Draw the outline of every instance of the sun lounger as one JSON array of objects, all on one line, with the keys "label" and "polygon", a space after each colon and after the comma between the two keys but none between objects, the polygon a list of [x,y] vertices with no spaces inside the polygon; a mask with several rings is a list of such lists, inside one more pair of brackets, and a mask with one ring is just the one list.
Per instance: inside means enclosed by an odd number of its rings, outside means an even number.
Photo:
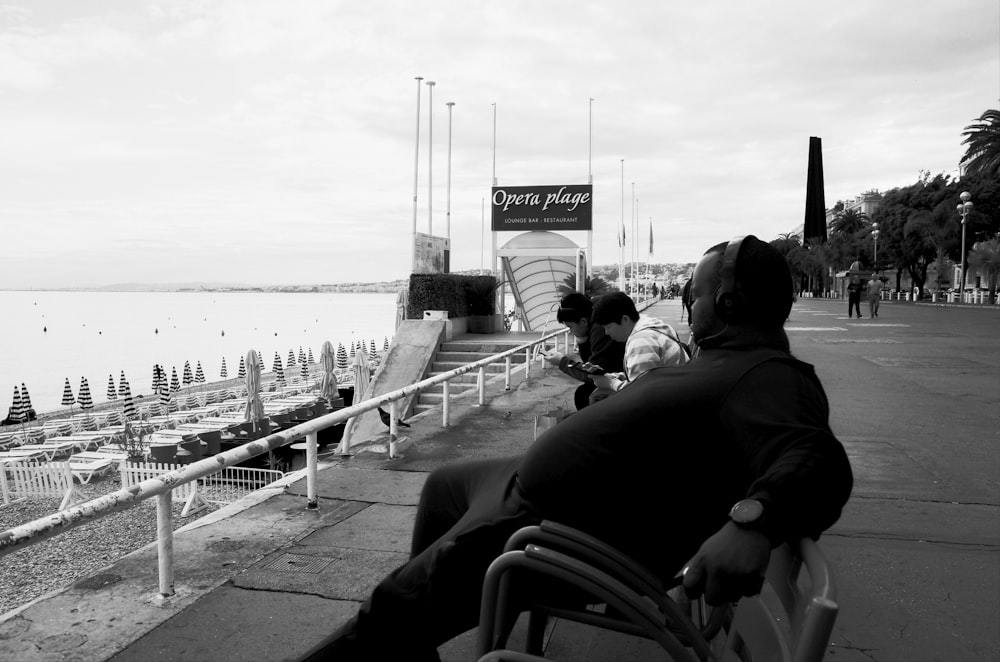
[{"label": "sun lounger", "polygon": [[53,440],[32,446],[37,450],[44,453],[46,461],[54,460],[57,456],[61,457],[71,454],[76,448],[76,442],[72,441],[57,441]]},{"label": "sun lounger", "polygon": [[85,460],[77,459],[74,456],[69,459],[71,474],[82,484],[88,484],[95,475],[105,475],[113,470],[116,463],[112,458],[102,459]]}]

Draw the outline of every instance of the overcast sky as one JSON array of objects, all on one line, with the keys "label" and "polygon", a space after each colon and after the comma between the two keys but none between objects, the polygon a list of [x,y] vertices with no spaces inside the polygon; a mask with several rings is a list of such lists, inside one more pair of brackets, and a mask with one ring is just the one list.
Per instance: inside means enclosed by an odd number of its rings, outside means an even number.
[{"label": "overcast sky", "polygon": [[[489,267],[490,236],[482,232],[483,202],[488,223],[496,103],[496,175],[501,185],[586,184],[592,152],[596,264],[617,263],[616,230],[623,217],[631,228],[634,186],[644,260],[652,220],[656,262],[694,262],[708,245],[748,232],[769,240],[803,222],[809,136],[822,137],[827,206],[874,188],[883,190],[916,182],[920,171],[957,173],[963,128],[998,103],[1000,92],[1000,13],[997,0],[958,0],[948,4],[894,0],[673,2],[414,0],[370,1],[168,0],[0,1],[0,288],[77,286],[129,282],[217,281],[278,284],[389,280],[410,274],[418,75],[433,81],[433,231],[445,235],[447,201],[448,101],[453,101],[451,201],[452,269]],[[428,232],[428,86],[422,86],[417,231]]]}]

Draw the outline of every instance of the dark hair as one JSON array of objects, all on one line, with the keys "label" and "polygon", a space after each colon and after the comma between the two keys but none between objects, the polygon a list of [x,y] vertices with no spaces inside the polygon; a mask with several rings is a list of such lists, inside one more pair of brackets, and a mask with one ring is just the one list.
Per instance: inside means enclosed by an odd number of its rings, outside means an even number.
[{"label": "dark hair", "polygon": [[[747,235],[742,241],[735,265],[735,277],[737,290],[743,300],[745,307],[741,313],[741,319],[766,327],[781,327],[787,319],[793,302],[793,281],[787,260],[776,248],[752,235]],[[724,254],[729,242],[714,245],[705,254]],[[722,259],[717,264],[714,282],[716,289],[721,283]]]},{"label": "dark hair", "polygon": [[560,323],[577,323],[583,319],[590,320],[593,310],[593,305],[590,299],[582,293],[578,292],[573,292],[564,296],[561,300],[556,319]]},{"label": "dark hair", "polygon": [[639,314],[632,299],[623,292],[615,292],[598,297],[594,303],[593,321],[597,324],[606,324],[620,322],[623,315],[631,320],[636,322],[639,318]]}]

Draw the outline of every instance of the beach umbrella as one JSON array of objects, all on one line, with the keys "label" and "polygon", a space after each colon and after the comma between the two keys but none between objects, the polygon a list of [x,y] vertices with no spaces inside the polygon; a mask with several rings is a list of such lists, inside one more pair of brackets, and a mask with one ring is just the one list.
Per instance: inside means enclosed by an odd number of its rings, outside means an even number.
[{"label": "beach umbrella", "polygon": [[286,360],[286,365],[289,369],[296,364],[296,357],[294,351],[290,349],[288,355],[287,362]]},{"label": "beach umbrella", "polygon": [[169,385],[164,371],[161,369],[158,387],[158,397],[159,403],[164,414],[170,413],[170,407],[171,399]]},{"label": "beach umbrella", "polygon": [[228,373],[225,358],[223,356],[221,365],[220,376],[223,380],[228,378]]},{"label": "beach umbrella", "polygon": [[337,379],[335,374],[336,362],[336,356],[331,342],[325,340],[322,346],[320,360],[323,372],[320,388],[322,396],[330,403],[339,396],[337,388]]},{"label": "beach umbrella", "polygon": [[26,419],[27,415],[26,411],[23,406],[22,398],[17,386],[15,384],[14,389],[12,404],[9,410],[8,418],[12,421],[17,422],[22,422]]},{"label": "beach umbrella", "polygon": [[300,346],[298,354],[298,361],[301,365],[302,364],[306,363],[306,356],[302,346]]},{"label": "beach umbrella", "polygon": [[62,406],[72,406],[76,401],[73,394],[68,378],[65,379],[64,389],[61,402]]},{"label": "beach umbrella", "polygon": [[127,381],[122,381],[120,388],[120,392],[122,396],[123,404],[123,416],[126,422],[131,419],[135,418],[137,413],[132,396],[130,386]]},{"label": "beach umbrella", "polygon": [[308,362],[311,364],[315,363],[314,357],[311,348],[309,348],[308,353]]},{"label": "beach umbrella", "polygon": [[195,383],[205,383],[206,379],[200,361],[197,362],[195,377],[194,376]]},{"label": "beach umbrella", "polygon": [[159,383],[161,376],[161,369],[159,364],[154,364],[153,370],[152,383],[151,390],[154,395],[158,393]]},{"label": "beach umbrella", "polygon": [[367,359],[363,350],[356,353],[352,366],[352,370],[354,377],[354,404],[361,402],[370,382],[370,372]]},{"label": "beach umbrella", "polygon": [[33,408],[28,390],[23,382],[21,385],[21,393],[22,405],[26,418],[30,420],[31,418]]},{"label": "beach umbrella", "polygon": [[177,374],[175,365],[172,370],[170,385],[170,390],[173,392],[177,392],[181,389],[180,381]]},{"label": "beach umbrella", "polygon": [[280,355],[276,352],[273,366],[273,370],[276,376],[276,380],[279,384],[284,385],[285,383],[285,379],[283,367],[281,361]]},{"label": "beach umbrella", "polygon": [[252,422],[256,430],[259,421],[264,418],[264,408],[260,396],[260,385],[261,379],[260,360],[259,356],[254,350],[250,350],[247,355],[246,360],[247,367],[245,381],[247,392],[247,402],[245,412],[245,419]]},{"label": "beach umbrella", "polygon": [[78,402],[82,410],[87,411],[93,408],[93,402],[89,385],[86,378],[82,376],[80,388],[78,394]]},{"label": "beach umbrella", "polygon": [[116,400],[118,396],[113,376],[111,373],[109,376],[107,391],[107,398],[110,402],[110,400]]},{"label": "beach umbrella", "polygon": [[349,364],[347,352],[342,343],[338,343],[338,346],[336,354],[336,368],[343,370],[348,368]]},{"label": "beach umbrella", "polygon": [[262,354],[258,353],[258,363],[260,371],[263,373],[265,369],[265,367],[263,359]]},{"label": "beach umbrella", "polygon": [[370,343],[369,352],[369,356],[373,358],[377,356],[377,351],[375,341],[374,339],[371,339]]},{"label": "beach umbrella", "polygon": [[246,373],[246,367],[245,358],[241,355],[238,369],[237,379],[245,379]]},{"label": "beach umbrella", "polygon": [[300,375],[303,380],[308,381],[310,376],[309,371],[309,365],[304,361],[300,361]]},{"label": "beach umbrella", "polygon": [[389,340],[387,336],[384,339],[383,348],[384,352],[389,350]]},{"label": "beach umbrella", "polygon": [[356,356],[356,347],[354,342],[352,341],[350,344],[350,353],[349,351],[350,358],[353,363],[353,360]]},{"label": "beach umbrella", "polygon": [[193,382],[193,378],[191,369],[189,361],[185,361],[182,380],[185,387],[190,386]]},{"label": "beach umbrella", "polygon": [[130,390],[130,386],[127,381],[125,376],[124,371],[121,371],[119,384],[118,391],[119,396],[123,396],[127,386]]}]

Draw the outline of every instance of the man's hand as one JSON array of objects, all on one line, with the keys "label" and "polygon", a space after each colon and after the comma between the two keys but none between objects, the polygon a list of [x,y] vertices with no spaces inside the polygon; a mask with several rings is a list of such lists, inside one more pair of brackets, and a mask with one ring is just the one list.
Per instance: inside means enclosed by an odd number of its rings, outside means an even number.
[{"label": "man's hand", "polygon": [[591,374],[590,378],[597,388],[601,390],[610,391],[612,390],[611,382],[612,378],[607,374]]},{"label": "man's hand", "polygon": [[739,527],[734,522],[730,522],[704,542],[698,552],[689,560],[684,569],[683,587],[688,597],[695,599],[703,594],[709,604],[716,605],[734,602],[742,597],[758,594],[762,587],[770,553],[770,543],[767,537],[759,532]]},{"label": "man's hand", "polygon": [[565,354],[557,351],[552,350],[544,353],[544,360],[548,363],[554,366],[559,366],[561,361]]}]

